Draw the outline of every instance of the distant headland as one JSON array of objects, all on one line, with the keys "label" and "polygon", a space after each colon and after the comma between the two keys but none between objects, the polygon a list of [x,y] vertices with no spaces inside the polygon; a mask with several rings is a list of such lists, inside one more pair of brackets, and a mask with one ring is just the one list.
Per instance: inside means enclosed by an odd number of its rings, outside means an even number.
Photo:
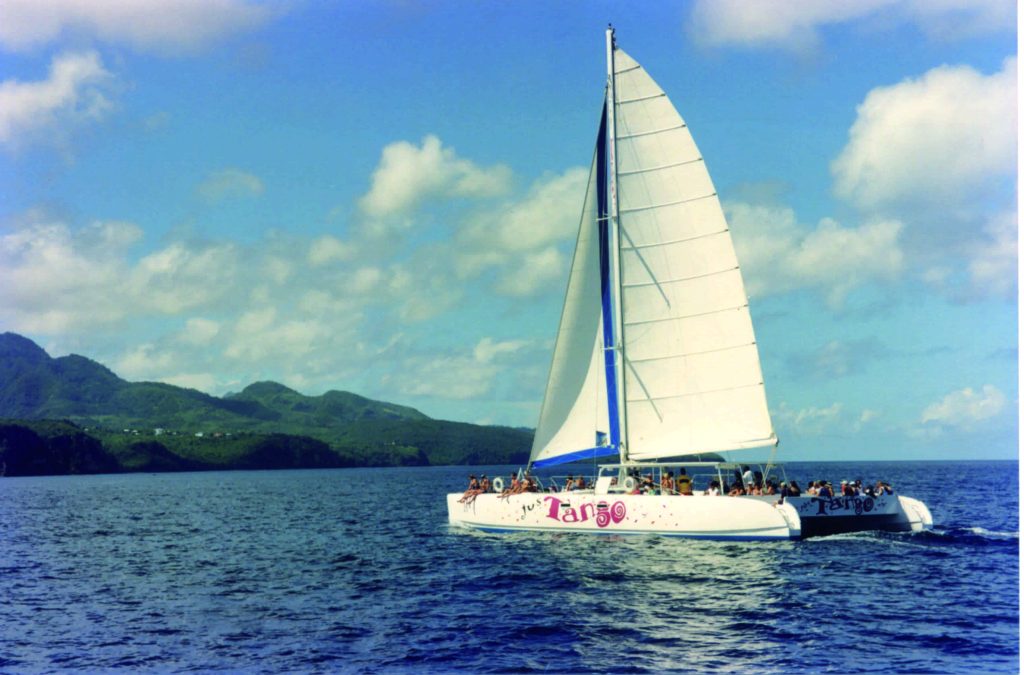
[{"label": "distant headland", "polygon": [[239,392],[217,397],[194,390],[156,382],[127,382],[99,363],[77,354],[53,359],[33,341],[15,333],[1,333],[0,338],[0,475],[12,476],[143,471],[167,471],[523,463],[528,457],[533,431],[435,420],[412,408],[370,399],[344,391],[329,391],[319,396],[306,396],[276,382],[256,382]]}]

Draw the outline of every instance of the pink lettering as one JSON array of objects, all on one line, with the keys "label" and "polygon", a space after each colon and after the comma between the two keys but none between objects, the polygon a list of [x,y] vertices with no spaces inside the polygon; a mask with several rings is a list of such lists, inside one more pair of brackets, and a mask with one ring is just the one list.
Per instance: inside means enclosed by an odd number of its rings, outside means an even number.
[{"label": "pink lettering", "polygon": [[561,501],[555,497],[551,496],[547,496],[543,499],[546,501],[550,499],[551,503],[547,517],[557,520],[560,520],[560,509]]},{"label": "pink lettering", "polygon": [[581,504],[578,511],[556,497],[549,495],[544,497],[544,500],[549,502],[547,517],[561,522],[570,523],[584,522],[593,518],[598,526],[603,528],[613,523],[618,524],[625,518],[627,509],[624,502],[618,501],[608,506],[602,502],[601,507],[592,503]]}]

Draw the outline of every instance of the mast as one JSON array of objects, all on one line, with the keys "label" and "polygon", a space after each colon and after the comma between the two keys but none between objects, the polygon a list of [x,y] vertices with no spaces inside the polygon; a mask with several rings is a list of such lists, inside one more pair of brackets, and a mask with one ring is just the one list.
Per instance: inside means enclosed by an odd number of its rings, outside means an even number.
[{"label": "mast", "polygon": [[607,76],[607,134],[606,138],[608,206],[607,210],[608,234],[610,257],[608,268],[608,282],[611,290],[610,315],[610,331],[612,339],[610,344],[606,339],[606,361],[611,360],[611,374],[614,379],[614,387],[609,382],[609,403],[610,425],[613,431],[612,440],[619,445],[620,462],[626,462],[628,458],[624,379],[624,363],[621,339],[622,329],[620,246],[617,186],[616,134],[615,103],[616,99],[614,61],[615,41],[614,28],[609,24],[606,34]]}]

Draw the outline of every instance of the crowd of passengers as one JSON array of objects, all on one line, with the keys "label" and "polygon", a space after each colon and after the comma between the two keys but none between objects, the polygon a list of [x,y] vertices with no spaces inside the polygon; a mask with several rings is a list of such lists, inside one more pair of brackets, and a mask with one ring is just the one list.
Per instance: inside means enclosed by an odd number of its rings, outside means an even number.
[{"label": "crowd of passengers", "polygon": [[[894,493],[891,485],[880,480],[873,486],[869,483],[864,484],[861,479],[841,481],[838,490],[834,489],[832,483],[826,480],[810,481],[805,491],[801,491],[797,481],[777,481],[773,476],[763,480],[762,472],[752,472],[749,466],[744,466],[742,474],[738,469],[734,473],[734,480],[724,492],[719,479],[711,479],[702,494],[706,496],[767,496],[792,497],[807,496],[823,498],[890,495]],[[632,488],[628,493],[634,495],[678,495],[689,496],[694,494],[693,480],[681,466],[677,477],[671,470],[662,472],[660,483],[656,484],[652,474],[640,475],[638,468],[631,470]],[[536,477],[511,473],[507,485],[503,486],[499,499],[525,492],[545,492]],[[489,478],[484,473],[478,481],[475,475],[470,475],[468,488],[458,502],[471,503],[479,495],[490,491],[492,486]],[[561,489],[563,491],[588,490],[595,486],[582,475],[576,477],[569,475]],[[547,491],[552,492],[560,491],[556,485],[551,485]],[[614,488],[618,483],[618,479],[613,477],[610,484]]]}]

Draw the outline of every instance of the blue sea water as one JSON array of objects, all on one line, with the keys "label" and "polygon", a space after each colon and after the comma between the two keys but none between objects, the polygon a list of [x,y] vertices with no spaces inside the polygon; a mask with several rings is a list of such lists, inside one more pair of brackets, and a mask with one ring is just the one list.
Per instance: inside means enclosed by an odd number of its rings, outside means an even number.
[{"label": "blue sea water", "polygon": [[[926,462],[922,463],[788,464],[789,478],[883,478],[930,505],[937,525],[935,532],[916,534],[863,533],[792,542],[727,543],[648,537],[467,533],[447,527],[444,493],[464,489],[464,467],[9,478],[0,480],[0,672],[190,671],[396,673],[461,673],[862,672],[933,673],[1017,672],[1019,667],[1019,583],[1018,470],[1016,462]],[[495,475],[503,467],[481,467]]]}]

